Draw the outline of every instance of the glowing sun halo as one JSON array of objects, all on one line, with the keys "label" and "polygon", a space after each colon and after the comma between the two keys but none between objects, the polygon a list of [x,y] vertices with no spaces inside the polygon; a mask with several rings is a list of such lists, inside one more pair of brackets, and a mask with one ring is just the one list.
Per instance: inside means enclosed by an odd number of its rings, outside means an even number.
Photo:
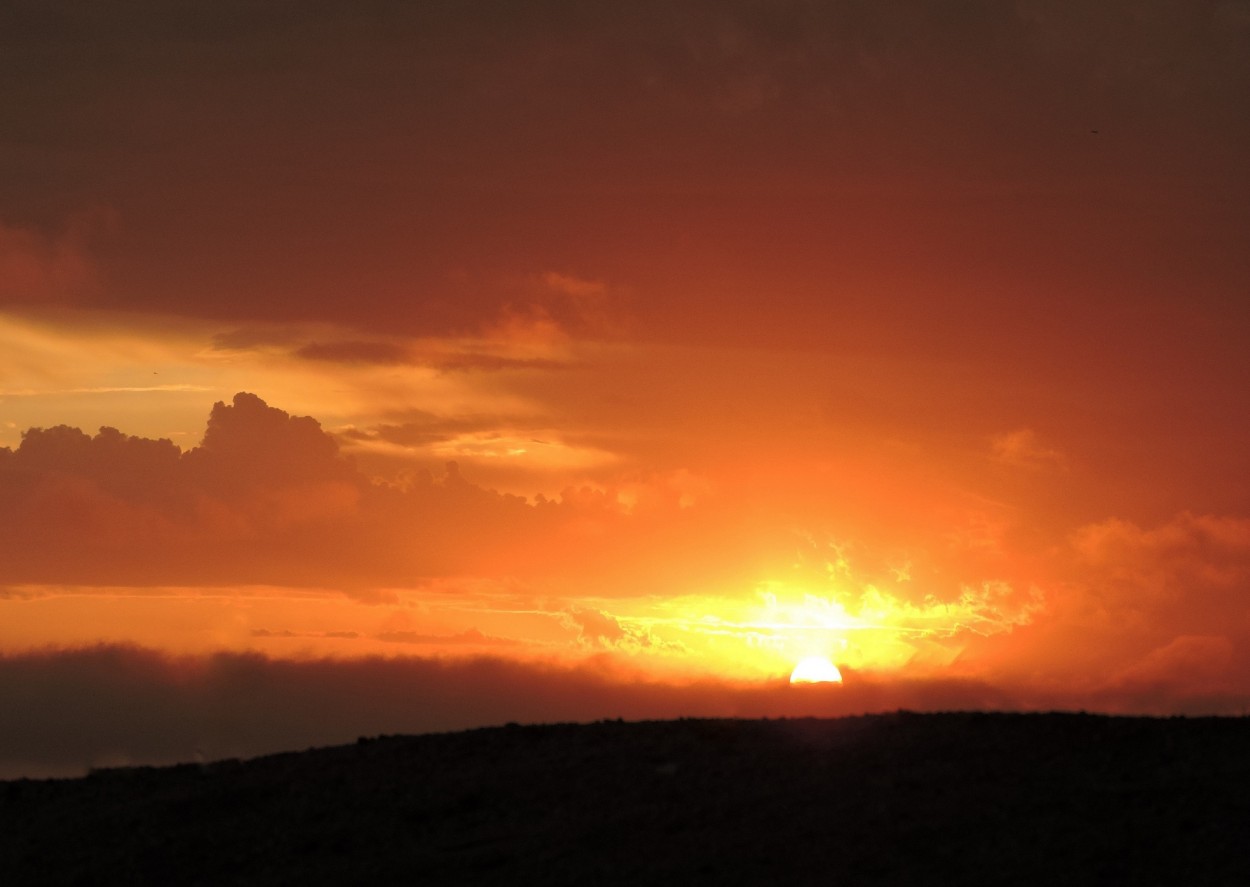
[{"label": "glowing sun halo", "polygon": [[842,683],[842,677],[835,665],[823,656],[809,656],[800,661],[794,669],[790,677],[790,683]]}]

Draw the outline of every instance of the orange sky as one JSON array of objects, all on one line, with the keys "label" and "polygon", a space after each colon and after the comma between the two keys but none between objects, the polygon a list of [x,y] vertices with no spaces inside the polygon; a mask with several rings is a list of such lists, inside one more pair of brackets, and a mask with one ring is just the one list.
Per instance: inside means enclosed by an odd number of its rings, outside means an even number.
[{"label": "orange sky", "polygon": [[[331,10],[236,2],[193,10],[137,0],[123,4],[17,3],[0,20],[0,578],[0,703],[30,726],[0,740],[0,775],[71,771],[96,763],[242,754],[390,732],[525,720],[980,707],[1243,713],[1250,699],[1250,476],[1247,471],[1250,303],[1250,4],[1243,2],[737,2],[412,4],[371,0]],[[845,676],[842,688],[787,689],[784,676],[806,655],[827,655]]]}]

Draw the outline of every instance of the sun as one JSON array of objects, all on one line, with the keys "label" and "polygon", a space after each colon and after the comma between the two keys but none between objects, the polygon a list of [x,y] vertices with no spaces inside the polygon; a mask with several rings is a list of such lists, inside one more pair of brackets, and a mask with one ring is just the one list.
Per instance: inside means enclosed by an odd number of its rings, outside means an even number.
[{"label": "sun", "polygon": [[794,669],[790,677],[790,683],[842,683],[842,677],[836,666],[828,659],[822,656],[809,656],[800,661]]}]

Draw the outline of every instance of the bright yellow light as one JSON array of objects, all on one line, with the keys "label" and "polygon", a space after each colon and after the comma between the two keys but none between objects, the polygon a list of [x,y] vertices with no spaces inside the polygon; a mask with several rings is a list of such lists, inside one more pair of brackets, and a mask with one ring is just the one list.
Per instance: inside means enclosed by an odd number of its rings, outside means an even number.
[{"label": "bright yellow light", "polygon": [[799,662],[791,674],[790,683],[821,683],[825,682],[842,683],[842,677],[838,669],[826,658],[822,656],[809,656]]}]

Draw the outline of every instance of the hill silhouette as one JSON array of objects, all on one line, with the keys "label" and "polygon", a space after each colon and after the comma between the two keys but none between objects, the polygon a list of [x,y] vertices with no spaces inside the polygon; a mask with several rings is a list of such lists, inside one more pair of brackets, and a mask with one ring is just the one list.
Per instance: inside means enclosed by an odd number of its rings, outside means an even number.
[{"label": "hill silhouette", "polygon": [[75,780],[23,780],[0,783],[0,869],[7,884],[535,883],[548,884],[913,884],[1250,883],[1250,857],[1244,845],[1250,822],[1250,721],[1244,718],[1149,719],[1070,714],[900,713],[835,719],[692,720],[499,727],[436,735],[361,738],[357,744],[213,764],[101,770]]}]

